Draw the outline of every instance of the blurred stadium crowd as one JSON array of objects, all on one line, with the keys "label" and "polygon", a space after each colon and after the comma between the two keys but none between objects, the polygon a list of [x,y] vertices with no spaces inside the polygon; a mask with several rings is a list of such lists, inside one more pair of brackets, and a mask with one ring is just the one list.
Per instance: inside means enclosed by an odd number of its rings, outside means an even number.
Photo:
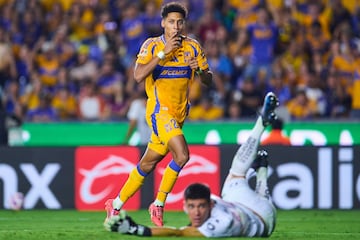
[{"label": "blurred stadium crowd", "polygon": [[[183,0],[189,10],[186,34],[197,39],[203,46],[214,74],[214,84],[209,90],[196,83],[191,86],[190,95],[192,105],[189,120],[246,119],[255,115],[266,92],[270,90],[276,93],[280,100],[282,117],[291,120],[337,119],[360,118],[360,0]],[[160,6],[167,0],[0,0],[0,94],[5,112],[19,121],[39,122],[60,121],[105,121],[124,120],[131,102],[142,95],[144,88],[133,80],[133,68],[136,55],[143,41],[150,36],[156,36],[162,33],[160,13]]]}]

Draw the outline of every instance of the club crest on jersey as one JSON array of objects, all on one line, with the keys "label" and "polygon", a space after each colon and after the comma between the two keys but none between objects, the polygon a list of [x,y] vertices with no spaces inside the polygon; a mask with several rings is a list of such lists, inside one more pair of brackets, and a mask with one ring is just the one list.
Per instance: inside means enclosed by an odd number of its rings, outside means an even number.
[{"label": "club crest on jersey", "polygon": [[190,58],[191,58],[191,53],[189,51],[185,51],[184,54],[185,63],[188,63]]}]

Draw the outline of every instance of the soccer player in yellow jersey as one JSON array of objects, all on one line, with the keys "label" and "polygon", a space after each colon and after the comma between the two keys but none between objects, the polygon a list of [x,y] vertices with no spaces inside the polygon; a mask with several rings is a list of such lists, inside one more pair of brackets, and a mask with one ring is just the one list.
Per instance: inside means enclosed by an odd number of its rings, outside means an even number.
[{"label": "soccer player in yellow jersey", "polygon": [[190,104],[188,98],[190,84],[196,75],[205,85],[209,86],[212,81],[212,73],[209,69],[207,60],[200,44],[195,40],[189,37],[181,35],[184,29],[188,10],[178,2],[170,2],[162,7],[161,13],[162,17],[161,25],[164,31],[162,36],[147,39],[143,44],[138,55],[134,71],[134,78],[139,83],[144,81],[147,97],[146,117],[148,125],[153,131],[146,151],[137,166],[130,173],[118,196],[114,199],[109,199],[106,203],[107,216],[105,222],[113,216],[118,214],[124,203],[139,190],[147,176],[166,155],[170,151],[173,158],[168,165],[164,173],[155,201],[150,205],[149,210],[152,222],[158,226],[163,226],[163,209],[168,194],[172,189],[177,179],[179,173],[189,159],[189,149],[183,134],[182,127],[189,110]]}]

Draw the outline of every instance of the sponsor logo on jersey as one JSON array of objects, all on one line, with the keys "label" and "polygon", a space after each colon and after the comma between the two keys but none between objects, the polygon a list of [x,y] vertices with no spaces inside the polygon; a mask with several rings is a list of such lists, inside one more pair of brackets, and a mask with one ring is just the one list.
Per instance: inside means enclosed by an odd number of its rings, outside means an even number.
[{"label": "sponsor logo on jersey", "polygon": [[166,70],[162,71],[161,75],[168,75],[173,76],[186,75],[188,72],[188,70]]},{"label": "sponsor logo on jersey", "polygon": [[139,54],[140,58],[141,57],[147,56],[148,52],[149,51],[145,48],[142,48]]}]

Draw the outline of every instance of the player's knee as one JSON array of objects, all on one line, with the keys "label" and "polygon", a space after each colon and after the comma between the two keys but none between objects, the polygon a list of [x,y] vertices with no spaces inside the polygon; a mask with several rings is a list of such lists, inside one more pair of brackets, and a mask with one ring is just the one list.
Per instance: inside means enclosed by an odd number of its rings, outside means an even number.
[{"label": "player's knee", "polygon": [[148,174],[148,173],[152,172],[155,167],[157,162],[153,161],[155,162],[151,161],[141,161],[139,164],[139,166],[140,170]]},{"label": "player's knee", "polygon": [[184,153],[179,155],[178,155],[176,159],[174,159],[177,164],[182,168],[189,160],[190,157],[188,153]]}]

